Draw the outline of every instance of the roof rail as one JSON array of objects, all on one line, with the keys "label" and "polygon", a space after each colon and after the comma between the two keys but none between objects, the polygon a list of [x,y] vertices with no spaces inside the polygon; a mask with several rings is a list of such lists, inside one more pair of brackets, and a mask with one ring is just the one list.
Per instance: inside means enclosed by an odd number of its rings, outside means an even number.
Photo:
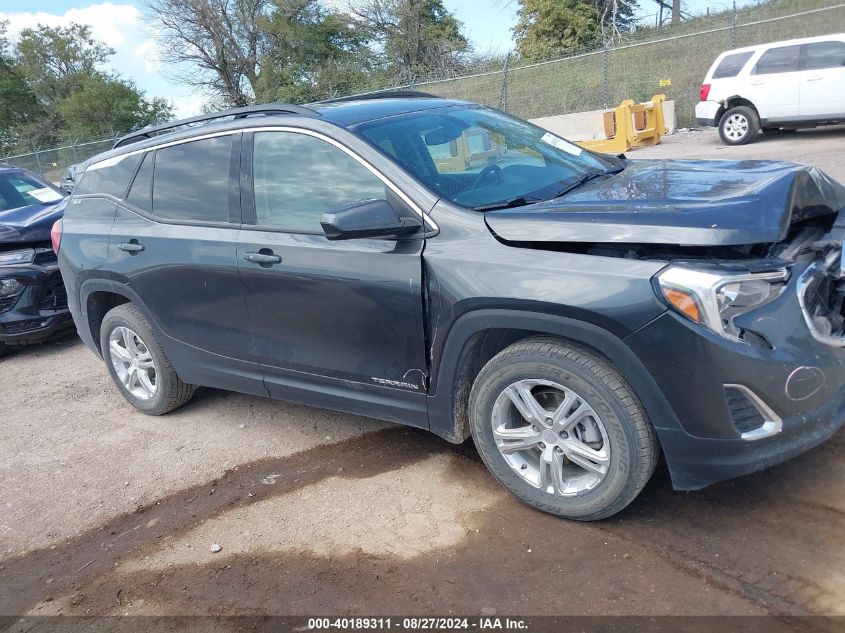
[{"label": "roof rail", "polygon": [[341,97],[324,100],[315,103],[321,104],[332,103],[338,103],[361,100],[371,100],[385,98],[436,98],[436,95],[431,94],[418,91],[406,90],[385,90]]},{"label": "roof rail", "polygon": [[149,126],[123,136],[116,141],[113,148],[119,147],[140,141],[177,128],[194,124],[209,122],[228,117],[236,119],[259,115],[286,114],[297,114],[309,116],[319,116],[316,111],[307,107],[293,104],[272,103],[268,104],[249,106],[225,110],[178,120],[155,126]]}]

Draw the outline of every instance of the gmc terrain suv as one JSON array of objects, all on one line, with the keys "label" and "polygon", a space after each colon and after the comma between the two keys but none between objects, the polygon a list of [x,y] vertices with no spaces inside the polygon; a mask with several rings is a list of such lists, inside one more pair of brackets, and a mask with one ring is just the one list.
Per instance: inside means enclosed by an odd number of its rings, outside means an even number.
[{"label": "gmc terrain suv", "polygon": [[71,310],[81,337],[102,358],[118,389],[131,404],[149,414],[163,414],[186,403],[200,385],[299,402],[425,428],[454,443],[472,437],[484,462],[497,479],[527,504],[560,516],[589,521],[615,514],[634,499],[651,476],[662,449],[676,488],[689,490],[773,465],[827,440],[845,421],[845,331],[842,241],[845,236],[845,188],[811,167],[764,161],[644,161],[594,154],[523,121],[486,107],[414,93],[392,93],[300,106],[275,104],[228,111],[133,133],[88,163],[56,234]]}]

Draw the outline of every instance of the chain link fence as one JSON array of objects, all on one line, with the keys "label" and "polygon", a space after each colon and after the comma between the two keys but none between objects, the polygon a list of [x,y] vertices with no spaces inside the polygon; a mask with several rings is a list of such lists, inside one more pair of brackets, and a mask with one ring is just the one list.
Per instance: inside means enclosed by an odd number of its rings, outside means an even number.
[{"label": "chain link fence", "polygon": [[126,133],[120,132],[115,134],[94,139],[76,141],[68,145],[46,149],[34,148],[34,152],[0,157],[0,162],[27,169],[54,183],[60,182],[66,169],[71,165],[82,162],[95,155],[112,148],[117,138]]},{"label": "chain link fence", "polygon": [[[642,29],[607,47],[579,52],[566,57],[531,63],[506,58],[481,65],[459,76],[433,77],[412,84],[384,86],[380,89],[417,89],[444,97],[464,99],[497,107],[523,118],[534,118],[575,112],[613,108],[624,99],[647,100],[653,95],[662,93],[675,102],[676,122],[678,128],[695,124],[694,110],[702,80],[717,55],[726,50],[758,44],[845,31],[845,3],[840,0],[775,0],[758,5],[716,13],[672,25]],[[36,149],[31,153],[5,157],[0,160],[29,169],[52,181],[58,181],[65,169],[111,147],[120,133],[112,137],[90,140],[52,149]]]},{"label": "chain link fence", "polygon": [[506,63],[495,69],[483,69],[468,75],[445,79],[433,79],[402,87],[423,90],[440,96],[470,100],[501,108],[522,118],[532,118],[583,111],[613,108],[624,99],[647,100],[653,95],[662,93],[675,102],[677,126],[689,126],[695,123],[694,111],[703,77],[718,54],[729,49],[783,40],[835,33],[845,31],[845,3],[821,0],[790,0],[769,3],[711,15],[675,25],[639,30],[636,34],[605,48],[580,52],[564,58],[532,63]]}]

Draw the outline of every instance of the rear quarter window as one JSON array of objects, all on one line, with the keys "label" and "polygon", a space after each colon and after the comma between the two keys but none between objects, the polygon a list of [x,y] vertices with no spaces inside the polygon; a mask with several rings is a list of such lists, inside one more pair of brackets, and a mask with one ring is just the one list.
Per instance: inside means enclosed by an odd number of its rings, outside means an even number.
[{"label": "rear quarter window", "polygon": [[725,56],[718,64],[712,75],[712,79],[719,79],[736,77],[749,60],[753,54],[753,50],[748,52],[737,53]]},{"label": "rear quarter window", "polygon": [[137,154],[122,157],[114,164],[110,158],[101,162],[102,166],[96,163],[87,168],[75,190],[75,195],[94,194],[106,194],[122,200],[125,197],[130,181],[134,175],[142,156]]}]

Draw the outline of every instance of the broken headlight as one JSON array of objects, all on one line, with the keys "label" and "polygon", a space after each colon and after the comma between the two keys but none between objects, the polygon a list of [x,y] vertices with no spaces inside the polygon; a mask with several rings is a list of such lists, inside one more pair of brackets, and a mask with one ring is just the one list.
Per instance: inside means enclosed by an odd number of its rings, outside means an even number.
[{"label": "broken headlight", "polygon": [[656,276],[661,295],[672,309],[689,319],[704,326],[729,339],[740,340],[741,331],[734,323],[735,318],[776,298],[785,289],[788,273],[783,269],[771,272],[728,274],[670,265]]},{"label": "broken headlight", "polygon": [[22,291],[24,287],[22,283],[15,279],[9,278],[0,278],[0,299],[18,294]]}]

